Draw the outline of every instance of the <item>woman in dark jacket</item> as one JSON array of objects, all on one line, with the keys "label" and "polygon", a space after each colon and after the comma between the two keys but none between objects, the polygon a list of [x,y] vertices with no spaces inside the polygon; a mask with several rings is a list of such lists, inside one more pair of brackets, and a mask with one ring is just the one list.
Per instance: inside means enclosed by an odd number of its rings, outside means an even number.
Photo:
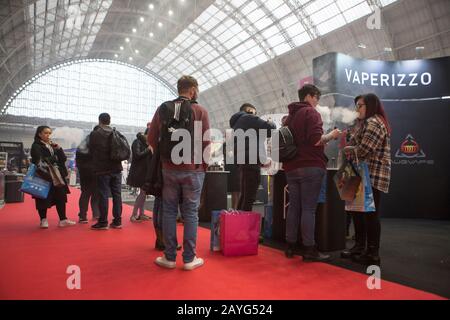
[{"label": "woman in dark jacket", "polygon": [[149,147],[147,143],[147,137],[146,139],[147,129],[145,133],[138,133],[137,136],[132,145],[132,160],[127,182],[128,186],[140,188],[140,192],[135,202],[132,215],[130,219],[131,222],[146,221],[150,220],[150,217],[144,214],[145,208],[146,192],[141,188],[144,184],[148,166],[152,155]]},{"label": "woman in dark jacket", "polygon": [[65,164],[66,156],[63,150],[59,145],[52,143],[50,137],[53,131],[47,126],[38,126],[31,149],[31,161],[37,166],[41,161],[50,165],[55,165],[59,172],[65,183],[63,186],[57,187],[52,183],[47,199],[41,199],[35,198],[37,209],[41,220],[40,227],[45,229],[48,228],[47,213],[47,209],[55,205],[57,209],[58,215],[60,220],[59,225],[61,227],[75,225],[75,222],[66,218],[66,210],[67,194],[70,193],[65,177],[67,177],[68,173]]}]

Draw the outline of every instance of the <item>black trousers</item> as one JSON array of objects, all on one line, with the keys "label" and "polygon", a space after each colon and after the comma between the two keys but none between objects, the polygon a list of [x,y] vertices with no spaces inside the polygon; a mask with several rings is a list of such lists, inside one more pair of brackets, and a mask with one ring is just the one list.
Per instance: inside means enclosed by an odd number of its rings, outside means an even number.
[{"label": "black trousers", "polygon": [[357,246],[372,248],[377,250],[380,246],[381,228],[380,217],[380,213],[379,209],[381,192],[377,189],[373,189],[374,201],[375,201],[376,211],[371,213],[359,212],[348,212],[352,215],[355,229],[355,236]]},{"label": "black trousers", "polygon": [[83,219],[87,219],[87,214],[89,202],[90,201],[91,208],[93,217],[98,219],[100,215],[99,206],[99,196],[97,190],[97,179],[95,175],[90,172],[86,172],[83,170],[79,170],[80,180],[81,194],[79,200],[79,217]]},{"label": "black trousers", "polygon": [[240,165],[240,171],[241,191],[237,210],[251,211],[254,203],[256,199],[257,191],[261,182],[261,171],[260,166],[256,165]]},{"label": "black trousers", "polygon": [[[67,219],[66,214],[66,203],[64,202],[57,202],[56,205],[57,212],[60,220],[64,220]],[[47,209],[38,209],[38,212],[41,220],[47,218]]]}]

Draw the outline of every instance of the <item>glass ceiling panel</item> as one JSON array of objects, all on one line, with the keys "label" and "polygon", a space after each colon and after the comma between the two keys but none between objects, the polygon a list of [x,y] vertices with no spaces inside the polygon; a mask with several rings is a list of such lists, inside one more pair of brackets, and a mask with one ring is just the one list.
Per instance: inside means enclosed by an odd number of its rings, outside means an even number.
[{"label": "glass ceiling panel", "polygon": [[[284,53],[313,40],[312,35],[319,37],[373,12],[367,0],[216,0],[190,25],[146,66],[156,72],[163,69],[171,76],[166,78],[171,84],[175,86],[173,82],[181,76],[180,71],[190,73],[198,78],[201,90],[205,90],[236,75],[246,71]],[[181,58],[185,61],[187,56],[192,62],[180,63],[177,68],[169,67],[174,59]],[[398,0],[380,0],[384,7]],[[307,15],[312,23],[305,23],[301,17]]]}]

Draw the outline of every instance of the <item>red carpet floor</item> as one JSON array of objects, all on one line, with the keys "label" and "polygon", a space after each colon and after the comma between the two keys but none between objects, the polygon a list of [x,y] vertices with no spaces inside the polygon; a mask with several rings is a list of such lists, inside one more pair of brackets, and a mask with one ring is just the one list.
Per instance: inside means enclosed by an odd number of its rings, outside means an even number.
[{"label": "red carpet floor", "polygon": [[[131,207],[124,206],[123,230],[91,231],[88,225],[79,225],[63,229],[57,227],[57,214],[53,207],[48,214],[50,227],[47,231],[39,229],[39,219],[32,199],[26,195],[25,203],[6,205],[0,212],[0,299],[144,299],[177,300],[215,299],[219,300],[242,299],[256,300],[347,299],[441,299],[441,297],[383,280],[381,290],[368,290],[366,284],[367,276],[329,265],[318,263],[304,263],[299,259],[287,260],[281,251],[261,246],[258,256],[229,258],[209,251],[209,230],[200,228],[198,235],[198,255],[207,261],[203,267],[190,272],[183,271],[181,256],[179,254],[176,270],[166,270],[155,265],[153,260],[161,254],[153,249],[155,237],[151,221],[133,225],[129,221]],[[66,284],[69,275],[66,271],[69,265],[78,265],[81,270],[81,290],[68,290]],[[77,219],[78,190],[72,190],[67,208],[69,218]],[[183,234],[179,226],[179,240]]]}]

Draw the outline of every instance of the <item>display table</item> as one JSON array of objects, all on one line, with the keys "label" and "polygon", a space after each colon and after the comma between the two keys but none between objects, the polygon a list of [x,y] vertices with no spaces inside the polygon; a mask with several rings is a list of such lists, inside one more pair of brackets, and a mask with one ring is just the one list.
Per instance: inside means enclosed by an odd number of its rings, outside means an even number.
[{"label": "display table", "polygon": [[227,171],[206,171],[201,198],[199,212],[199,222],[211,222],[211,212],[214,210],[222,210],[227,209],[227,183],[228,175],[231,173]]},{"label": "display table", "polygon": [[[344,202],[340,198],[337,190],[334,184],[333,178],[338,169],[327,169],[326,203],[322,204],[318,204],[316,215],[316,223],[315,238],[319,250],[324,252],[341,250],[345,249],[346,235],[346,214],[344,208]],[[273,177],[273,211],[272,238],[275,240],[285,242],[286,223],[286,219],[289,203],[289,196],[286,179],[285,172],[281,170]],[[301,226],[299,223],[298,241],[300,245],[302,243],[301,230]]]}]

